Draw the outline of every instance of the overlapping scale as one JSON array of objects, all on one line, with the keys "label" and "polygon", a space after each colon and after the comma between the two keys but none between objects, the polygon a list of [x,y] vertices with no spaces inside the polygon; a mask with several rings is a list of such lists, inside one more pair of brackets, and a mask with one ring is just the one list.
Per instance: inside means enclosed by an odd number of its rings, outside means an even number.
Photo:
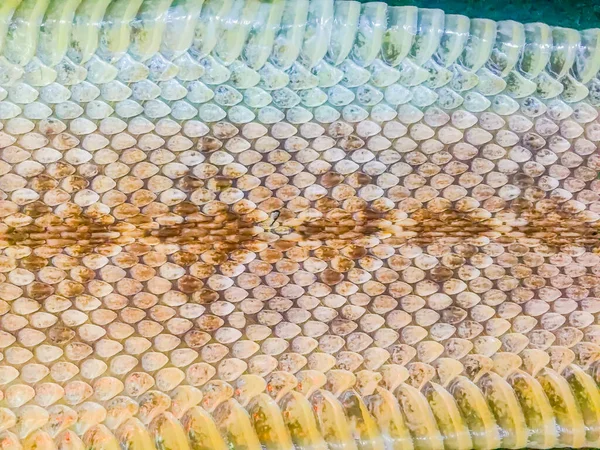
[{"label": "overlapping scale", "polygon": [[68,0],[6,0],[0,10],[0,449],[293,449],[465,449],[583,447],[600,445],[598,229],[600,208],[598,30],[583,31],[447,15],[439,10],[331,0]]}]

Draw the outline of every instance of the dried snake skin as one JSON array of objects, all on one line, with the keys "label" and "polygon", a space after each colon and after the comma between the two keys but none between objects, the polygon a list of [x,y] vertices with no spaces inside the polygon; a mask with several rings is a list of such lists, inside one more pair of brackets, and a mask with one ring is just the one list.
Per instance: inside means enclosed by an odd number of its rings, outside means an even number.
[{"label": "dried snake skin", "polygon": [[328,0],[2,0],[0,14],[0,450],[268,450],[511,449],[600,446],[600,177],[600,120],[600,29],[584,31],[448,15],[439,10]]}]

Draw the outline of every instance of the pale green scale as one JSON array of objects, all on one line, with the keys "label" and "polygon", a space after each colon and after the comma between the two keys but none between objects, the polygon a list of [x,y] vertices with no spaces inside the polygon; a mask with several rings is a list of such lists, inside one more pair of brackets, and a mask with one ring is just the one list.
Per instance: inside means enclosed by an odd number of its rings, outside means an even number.
[{"label": "pale green scale", "polygon": [[561,79],[561,82],[564,88],[561,94],[562,100],[569,103],[574,103],[583,100],[587,97],[589,93],[589,89],[585,85],[581,83],[570,73]]},{"label": "pale green scale", "polygon": [[444,67],[448,67],[455,63],[462,53],[469,37],[469,33],[470,21],[468,17],[460,15],[446,15],[445,22],[444,33],[441,39],[439,48],[434,58]]},{"label": "pale green scale", "polygon": [[424,64],[423,68],[429,73],[429,77],[424,83],[425,86],[432,89],[436,89],[446,85],[451,79],[453,74],[450,70],[441,66],[434,61],[434,59],[430,59],[429,61]]},{"label": "pale green scale", "polygon": [[452,66],[453,77],[449,84],[450,88],[458,92],[462,92],[467,91],[476,87],[479,83],[479,79],[475,72],[467,69],[458,64]]},{"label": "pale green scale", "polygon": [[331,450],[358,450],[355,442],[348,422],[345,417],[343,407],[337,398],[331,392],[321,389],[315,392],[309,399],[313,407],[319,430],[321,434]]},{"label": "pale green scale", "polygon": [[276,402],[268,394],[262,393],[254,397],[247,406],[253,426],[264,449],[269,450],[293,450],[294,446],[291,437],[285,424],[280,410]]},{"label": "pale green scale", "polygon": [[327,94],[318,88],[313,88],[300,91],[298,94],[301,99],[303,105],[307,107],[312,108],[317,107],[327,102]]},{"label": "pale green scale", "polygon": [[282,69],[286,69],[296,62],[301,50],[309,8],[309,0],[286,0],[284,9],[278,32],[275,38],[270,60],[275,66]]},{"label": "pale green scale", "polygon": [[333,0],[324,0],[316,2],[312,1],[309,6],[309,10],[300,57],[300,61],[309,69],[313,67],[326,55],[333,25],[334,4]]},{"label": "pale green scale", "polygon": [[343,85],[349,88],[359,87],[365,83],[369,80],[371,75],[368,70],[360,66],[349,60],[344,61],[340,66],[344,73],[344,77],[342,80]]},{"label": "pale green scale", "polygon": [[260,81],[260,76],[258,72],[250,68],[245,64],[240,61],[237,61],[228,68],[231,72],[230,81],[232,85],[239,89],[247,89],[256,86]]},{"label": "pale green scale", "polygon": [[212,56],[208,56],[201,61],[205,71],[201,79],[201,80],[207,84],[217,85],[222,84],[228,81],[231,75],[231,74],[228,68],[221,64],[214,58]]},{"label": "pale green scale", "polygon": [[580,367],[574,364],[570,364],[563,373],[569,385],[580,408],[586,428],[586,445],[597,448],[600,444],[600,392],[596,383],[593,378]]},{"label": "pale green scale", "polygon": [[495,416],[496,422],[502,431],[502,447],[507,448],[522,448],[526,447],[528,434],[527,427],[523,413],[513,391],[508,383],[499,375],[493,372],[485,374],[479,381],[478,384],[482,391],[492,412]]},{"label": "pale green scale", "polygon": [[523,371],[517,370],[509,376],[507,380],[511,386],[518,400],[526,421],[529,432],[528,444],[535,448],[554,448],[558,443],[557,425],[552,408],[540,384],[534,377]]},{"label": "pale green scale", "polygon": [[537,77],[545,68],[550,58],[552,46],[552,33],[551,29],[548,25],[541,23],[525,24],[525,44],[519,65],[520,70],[526,75],[531,78]]},{"label": "pale green scale", "polygon": [[359,2],[342,0],[335,3],[334,24],[331,35],[331,38],[327,54],[327,60],[334,65],[338,65],[342,63],[350,53],[353,47],[361,12],[361,6]]},{"label": "pale green scale", "polygon": [[235,0],[232,8],[230,12],[221,22],[221,27],[219,37],[213,51],[214,56],[218,58],[224,65],[230,65],[242,54],[251,26],[255,19],[261,3],[260,0]]},{"label": "pale green scale", "polygon": [[301,449],[326,450],[327,445],[318,431],[317,423],[310,404],[304,395],[296,391],[292,391],[282,398],[279,405],[282,413],[284,422],[289,432],[294,445]]},{"label": "pale green scale", "polygon": [[118,61],[127,51],[130,44],[131,29],[130,24],[134,19],[144,0],[113,0],[107,9],[101,26],[100,41],[97,51],[97,55],[111,63]]},{"label": "pale green scale", "polygon": [[498,76],[488,69],[484,67],[477,72],[479,78],[479,82],[477,86],[476,85],[476,90],[480,93],[487,96],[491,96],[499,94],[505,89],[507,84],[505,80]]},{"label": "pale green scale", "polygon": [[452,109],[460,107],[460,105],[464,103],[464,98],[451,89],[443,87],[437,91],[439,97],[437,101],[438,106],[444,109]]},{"label": "pale green scale", "polygon": [[555,371],[549,368],[544,368],[536,377],[543,389],[552,407],[558,425],[559,437],[559,445],[576,448],[584,446],[586,441],[586,432],[584,422],[580,408],[571,390],[567,381]]},{"label": "pale green scale", "polygon": [[249,107],[254,108],[261,108],[266,106],[270,103],[272,99],[270,95],[265,91],[260,88],[256,87],[252,87],[244,91],[244,101]]},{"label": "pale green scale", "polygon": [[418,17],[418,8],[411,6],[393,6],[388,8],[388,28],[385,32],[382,40],[381,55],[382,59],[388,64],[394,67],[401,63],[408,55],[411,49],[417,31]]},{"label": "pale green scale", "polygon": [[49,66],[53,66],[59,63],[66,54],[69,47],[69,42],[71,38],[71,29],[76,10],[82,0],[52,0],[46,12],[45,18],[41,28],[37,51],[37,55],[43,62]]},{"label": "pale green scale", "polygon": [[206,0],[201,11],[200,18],[197,23],[194,32],[194,36],[191,44],[190,51],[199,59],[203,58],[209,55],[214,48],[219,38],[222,22],[228,14],[234,4],[234,0]]},{"label": "pale green scale", "polygon": [[470,71],[476,71],[485,65],[489,58],[492,52],[496,37],[496,22],[486,19],[472,19],[470,22],[470,36],[460,59],[461,64]]},{"label": "pale green scale", "polygon": [[580,32],[581,42],[575,62],[574,69],[578,79],[582,83],[586,83],[592,79],[600,70],[600,29],[589,29]]},{"label": "pale green scale", "polygon": [[492,110],[498,114],[504,116],[508,116],[514,114],[518,110],[520,106],[518,102],[511,98],[505,95],[499,95],[494,98],[492,104]]},{"label": "pale green scale", "polygon": [[452,382],[448,389],[453,396],[470,431],[472,440],[475,448],[495,449],[501,447],[501,441],[498,427],[484,397],[478,387],[470,380],[464,376],[458,376],[454,382]]},{"label": "pale green scale", "polygon": [[577,54],[577,50],[580,44],[580,35],[576,30],[557,27],[552,29],[552,34],[553,44],[552,51],[548,67],[550,72],[556,79],[560,79],[568,74],[574,63]]},{"label": "pale green scale", "polygon": [[424,389],[424,394],[435,417],[444,441],[444,446],[446,450],[469,450],[473,448],[473,443],[470,436],[469,431],[461,415],[455,400],[449,392],[442,386],[431,381]]},{"label": "pale green scale", "polygon": [[261,450],[262,447],[254,429],[247,411],[234,399],[229,399],[218,406],[213,415],[215,422],[219,428],[221,433],[225,438],[230,448],[242,450]]},{"label": "pale green scale", "polygon": [[256,116],[252,111],[247,108],[243,106],[238,105],[229,109],[228,113],[228,117],[231,122],[237,124],[243,124],[252,122]]},{"label": "pale green scale", "polygon": [[116,436],[120,443],[122,448],[128,450],[156,450],[154,443],[145,425],[138,418],[130,418],[117,429]]},{"label": "pale green scale", "polygon": [[439,47],[444,27],[444,11],[437,9],[418,9],[418,21],[417,32],[412,46],[410,51],[410,55],[415,63],[420,66],[429,60]]},{"label": "pale green scale", "polygon": [[286,72],[281,71],[269,63],[262,67],[259,72],[261,76],[261,83],[258,85],[266,90],[274,90],[284,88],[289,82],[289,77]]},{"label": "pale green scale", "polygon": [[105,11],[112,0],[82,0],[76,11],[72,26],[68,52],[67,53],[70,59],[79,64],[84,64],[94,55],[99,43],[100,25],[104,17]]},{"label": "pale green scale", "polygon": [[522,75],[516,71],[512,71],[506,76],[505,80],[507,84],[506,91],[510,95],[515,98],[523,98],[533,94],[536,91],[537,87],[536,83],[526,78]]},{"label": "pale green scale", "polygon": [[399,71],[392,67],[390,67],[386,64],[380,59],[376,59],[373,64],[368,68],[371,73],[371,81],[373,85],[382,88],[388,87],[394,83],[399,79],[400,75]]},{"label": "pale green scale", "polygon": [[155,444],[157,450],[191,450],[184,430],[182,426],[176,418],[171,413],[165,412],[152,421],[150,425],[150,430],[154,438]]},{"label": "pale green scale", "polygon": [[207,411],[200,407],[196,406],[189,409],[184,415],[181,420],[183,426],[188,436],[190,446],[190,450],[226,450],[227,446],[211,416]]},{"label": "pale green scale", "polygon": [[534,81],[537,83],[536,95],[540,98],[544,100],[554,98],[562,93],[564,89],[563,84],[555,79],[549,74],[545,70],[538,75]]},{"label": "pale green scale", "polygon": [[452,66],[453,77],[448,85],[453,91],[459,92],[463,95],[467,95],[466,91],[469,91],[474,88],[478,86],[479,82],[479,78],[476,73],[472,72],[457,64],[457,65]]},{"label": "pale green scale", "polygon": [[417,389],[407,384],[402,383],[396,390],[395,395],[402,410],[405,421],[413,436],[414,442],[414,446],[416,450],[441,450],[444,448],[443,439],[438,428],[434,415],[424,395]]},{"label": "pale green scale", "polygon": [[144,61],[150,58],[156,54],[160,48],[162,38],[167,22],[166,18],[168,13],[169,8],[173,0],[145,0],[142,4],[135,19],[131,24],[131,41],[129,49],[130,54],[139,61]]},{"label": "pale green scale", "polygon": [[312,69],[312,73],[314,73],[318,80],[318,87],[325,88],[337,85],[342,80],[344,76],[344,71],[323,61]]},{"label": "pale green scale", "polygon": [[352,390],[348,390],[340,395],[340,401],[344,409],[359,450],[384,450],[385,447],[381,432],[378,427],[376,420],[370,413],[365,403],[356,391]]},{"label": "pale green scale", "polygon": [[174,0],[169,9],[165,19],[166,25],[160,46],[161,51],[167,58],[172,59],[176,58],[186,52],[192,44],[196,27],[198,23],[204,2],[204,0]]},{"label": "pale green scale", "polygon": [[50,0],[23,0],[19,5],[12,17],[8,30],[3,51],[4,56],[12,63],[17,65],[24,66],[34,57],[36,51],[40,27],[42,23],[44,15]]},{"label": "pale green scale", "polygon": [[490,59],[487,65],[490,69],[494,69],[501,77],[505,77],[515,67],[519,60],[523,48],[525,44],[525,29],[523,25],[514,21],[501,21],[497,23],[496,40],[496,44],[490,56]]},{"label": "pale green scale", "polygon": [[376,420],[383,437],[386,449],[401,450],[413,450],[413,442],[408,428],[402,416],[402,413],[398,402],[392,393],[388,390],[378,387],[375,394],[366,397],[365,402],[370,412]]},{"label": "pale green scale", "polygon": [[361,10],[361,15],[359,21],[352,53],[352,59],[361,66],[366,67],[373,62],[380,52],[387,23],[387,4],[382,2],[363,3]]},{"label": "pale green scale", "polygon": [[22,1],[23,0],[5,0],[0,3],[0,51],[3,49],[7,35],[8,30],[13,16],[17,8]]},{"label": "pale green scale", "polygon": [[310,89],[319,86],[319,80],[317,76],[300,64],[296,63],[289,69],[288,69],[287,73],[290,78],[289,87],[296,90],[300,91],[306,89]]},{"label": "pale green scale", "polygon": [[243,59],[250,68],[258,70],[269,60],[277,31],[280,25],[285,5],[284,0],[273,0],[272,3],[265,2],[260,4],[259,9],[249,34],[243,53]]}]

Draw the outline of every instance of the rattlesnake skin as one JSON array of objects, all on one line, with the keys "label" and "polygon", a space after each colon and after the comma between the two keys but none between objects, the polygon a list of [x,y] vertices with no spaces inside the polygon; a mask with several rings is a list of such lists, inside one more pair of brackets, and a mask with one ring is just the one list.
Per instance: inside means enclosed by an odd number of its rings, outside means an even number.
[{"label": "rattlesnake skin", "polygon": [[446,15],[441,10],[330,0],[2,0],[0,14],[0,450],[259,450],[513,449],[600,446],[600,241],[600,120],[600,29],[586,31]]}]

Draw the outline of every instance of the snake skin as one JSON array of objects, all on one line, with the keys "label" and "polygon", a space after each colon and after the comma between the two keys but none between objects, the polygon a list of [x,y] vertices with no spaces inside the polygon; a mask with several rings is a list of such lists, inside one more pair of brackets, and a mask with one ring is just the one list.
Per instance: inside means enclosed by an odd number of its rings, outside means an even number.
[{"label": "snake skin", "polygon": [[585,31],[443,14],[442,10],[327,0],[2,0],[0,14],[0,450],[445,450],[600,447],[600,177],[600,120],[600,29]]}]

